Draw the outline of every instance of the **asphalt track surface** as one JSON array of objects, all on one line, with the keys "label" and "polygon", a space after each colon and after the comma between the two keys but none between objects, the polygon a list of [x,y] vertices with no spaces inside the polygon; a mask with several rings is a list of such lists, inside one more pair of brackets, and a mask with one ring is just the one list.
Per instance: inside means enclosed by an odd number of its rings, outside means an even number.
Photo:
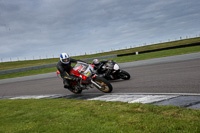
[{"label": "asphalt track surface", "polygon": [[[113,86],[113,90],[112,94],[125,93],[186,93],[191,93],[200,94],[200,53],[194,53],[196,54],[191,54],[176,56],[160,58],[148,60],[133,62],[119,64],[124,70],[130,73],[131,79],[126,81],[122,80],[110,81]],[[20,78],[14,78],[10,79],[0,80],[0,97],[14,96],[33,95],[59,94],[66,95],[71,95],[72,93],[64,88],[61,80],[56,77],[56,73],[48,73],[50,74],[45,74],[33,76],[29,76]],[[96,89],[90,89],[88,90],[84,90],[81,94],[104,94]]]}]

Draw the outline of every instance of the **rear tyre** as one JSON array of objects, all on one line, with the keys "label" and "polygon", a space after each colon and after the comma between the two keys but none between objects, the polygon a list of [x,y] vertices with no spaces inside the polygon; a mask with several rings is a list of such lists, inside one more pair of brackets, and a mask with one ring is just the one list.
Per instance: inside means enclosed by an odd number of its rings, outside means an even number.
[{"label": "rear tyre", "polygon": [[98,77],[98,76],[94,78],[94,82],[98,84],[98,85],[102,87],[100,88],[94,84],[95,87],[99,90],[105,93],[109,93],[112,92],[113,88],[111,84],[109,83],[110,82],[105,79],[101,77]]},{"label": "rear tyre", "polygon": [[77,94],[83,93],[82,92],[82,90],[76,89],[69,89],[72,93]]},{"label": "rear tyre", "polygon": [[70,88],[68,88],[71,92],[75,94],[79,94],[82,93],[82,89],[77,89],[79,88],[75,85],[77,84],[72,84],[71,82]]}]

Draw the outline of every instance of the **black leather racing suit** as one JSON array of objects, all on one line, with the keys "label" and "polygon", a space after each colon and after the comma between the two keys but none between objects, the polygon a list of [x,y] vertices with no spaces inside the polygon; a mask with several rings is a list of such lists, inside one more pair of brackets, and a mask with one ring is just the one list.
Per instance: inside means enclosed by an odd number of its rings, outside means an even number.
[{"label": "black leather racing suit", "polygon": [[98,74],[102,74],[106,72],[105,71],[102,67],[109,61],[102,60],[104,61],[100,61],[100,63],[98,65],[92,64],[95,65],[95,71],[96,69]]},{"label": "black leather racing suit", "polygon": [[101,62],[97,65],[93,64],[95,65],[95,70],[96,70],[99,75],[100,73],[100,76],[106,77],[110,77],[111,70],[108,69],[107,71],[105,68],[102,67],[106,65],[105,64],[109,62],[108,60],[102,60],[104,61],[99,61]]},{"label": "black leather racing suit", "polygon": [[85,61],[83,61],[70,58],[70,60],[68,64],[63,64],[60,60],[57,64],[57,68],[60,73],[60,74],[63,79],[64,88],[70,88],[70,84],[69,80],[75,80],[80,77],[76,77],[69,75],[70,72],[73,67],[72,68],[71,63],[77,63],[78,61],[83,62]]}]

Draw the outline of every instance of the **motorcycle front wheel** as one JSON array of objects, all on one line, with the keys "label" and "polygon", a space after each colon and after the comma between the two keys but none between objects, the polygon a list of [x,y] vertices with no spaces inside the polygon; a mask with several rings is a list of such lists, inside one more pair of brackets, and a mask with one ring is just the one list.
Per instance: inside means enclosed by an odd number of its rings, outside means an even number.
[{"label": "motorcycle front wheel", "polygon": [[96,77],[93,79],[95,83],[93,83],[96,88],[101,91],[105,93],[109,93],[112,92],[113,88],[111,84],[109,83],[110,82],[105,79],[101,77],[97,77],[99,76]]},{"label": "motorcycle front wheel", "polygon": [[129,80],[130,78],[130,74],[127,72],[123,70],[121,70],[120,74],[120,78],[124,79],[125,80]]}]

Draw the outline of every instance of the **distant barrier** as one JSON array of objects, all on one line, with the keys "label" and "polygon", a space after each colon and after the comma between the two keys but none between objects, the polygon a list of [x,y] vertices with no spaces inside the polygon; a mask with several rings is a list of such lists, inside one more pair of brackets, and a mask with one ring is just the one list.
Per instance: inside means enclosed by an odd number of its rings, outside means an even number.
[{"label": "distant barrier", "polygon": [[[40,69],[45,68],[56,67],[56,64],[58,63],[53,63],[55,64],[51,64],[36,66],[23,68],[19,68],[15,69],[7,70],[0,71],[0,75],[9,74],[14,73],[27,71]],[[95,58],[81,59],[84,61],[89,62],[87,61],[92,61],[94,59],[103,59],[114,58],[118,56],[116,55],[110,55],[108,56],[94,57]]]}]

